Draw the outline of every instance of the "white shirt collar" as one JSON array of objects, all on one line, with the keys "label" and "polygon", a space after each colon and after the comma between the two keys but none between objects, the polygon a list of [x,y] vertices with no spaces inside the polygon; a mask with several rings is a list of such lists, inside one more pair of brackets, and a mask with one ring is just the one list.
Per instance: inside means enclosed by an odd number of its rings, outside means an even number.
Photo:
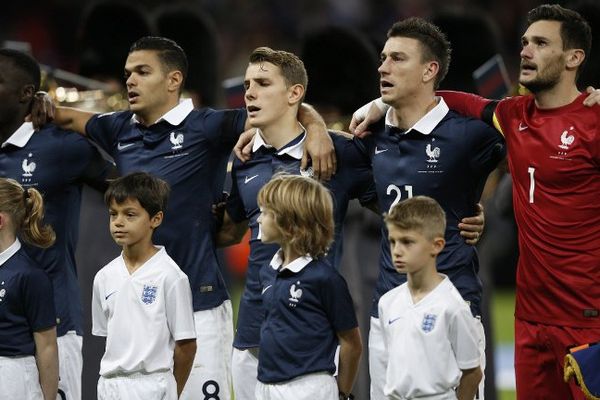
[{"label": "white shirt collar", "polygon": [[[299,272],[314,259],[310,256],[306,255],[295,259],[283,268],[295,273]],[[279,269],[283,263],[283,256],[282,258],[283,253],[280,248],[273,257],[269,265],[275,270],[279,270]]]},{"label": "white shirt collar", "polygon": [[26,145],[32,136],[35,132],[35,131],[31,122],[25,122],[3,143],[0,147],[4,148],[9,144],[22,148]]},{"label": "white shirt collar", "polygon": [[[179,125],[194,109],[193,103],[191,99],[182,99],[179,104],[170,110],[162,116],[156,121],[151,125],[153,125],[163,120],[174,126]],[[133,114],[132,119],[132,123],[140,123],[135,114]]]},{"label": "white shirt collar", "polygon": [[[304,132],[301,139],[298,142],[291,146],[287,146],[277,152],[278,155],[282,155],[287,154],[292,157],[298,160],[301,160],[303,156],[304,144],[306,137],[306,131],[303,126],[302,128]],[[256,128],[256,133],[254,137],[254,142],[252,150],[253,153],[262,147],[269,149],[274,147],[265,142],[262,136],[262,134],[259,128]]]},{"label": "white shirt collar", "polygon": [[[404,133],[405,134],[413,130],[415,130],[425,135],[429,135],[446,115],[449,111],[449,109],[443,98],[437,96],[435,98],[439,100],[437,105],[426,114]],[[397,127],[392,121],[392,115],[393,109],[389,108],[386,114],[386,118],[385,122],[387,126]]]},{"label": "white shirt collar", "polygon": [[2,265],[12,257],[21,247],[20,241],[17,238],[14,243],[1,253],[0,254],[0,266]]}]

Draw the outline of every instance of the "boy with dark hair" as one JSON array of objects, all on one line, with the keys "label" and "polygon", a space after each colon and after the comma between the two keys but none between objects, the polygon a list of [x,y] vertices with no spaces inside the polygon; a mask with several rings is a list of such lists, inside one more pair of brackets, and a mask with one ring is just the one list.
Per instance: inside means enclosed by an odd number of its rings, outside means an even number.
[{"label": "boy with dark hair", "polygon": [[196,350],[196,339],[191,292],[188,278],[168,255],[163,246],[155,246],[152,241],[154,230],[161,224],[170,189],[167,183],[146,173],[139,172],[128,175],[113,181],[105,194],[105,201],[109,209],[111,234],[117,244],[123,247],[122,254],[98,272],[94,280],[92,307],[93,335],[107,337],[105,353],[101,361],[98,394],[99,400],[140,400],[150,398],[177,400],[181,394],[191,370]]},{"label": "boy with dark hair", "polygon": [[478,331],[468,306],[446,275],[437,272],[435,260],[445,246],[446,217],[443,209],[434,199],[424,196],[417,196],[397,203],[385,217],[393,263],[398,273],[406,274],[407,282],[389,291],[379,299],[379,319],[383,334],[386,365],[384,393],[389,400],[422,398],[442,400],[474,400],[481,377]]}]

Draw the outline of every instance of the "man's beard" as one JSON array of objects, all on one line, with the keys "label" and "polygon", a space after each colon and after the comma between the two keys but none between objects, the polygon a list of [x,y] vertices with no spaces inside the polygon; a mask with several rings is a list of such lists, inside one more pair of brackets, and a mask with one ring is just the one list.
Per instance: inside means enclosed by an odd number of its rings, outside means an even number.
[{"label": "man's beard", "polygon": [[541,73],[537,69],[537,76],[535,79],[525,82],[520,81],[520,84],[527,88],[530,92],[534,94],[551,89],[557,85],[560,80],[561,74],[564,68],[564,64],[562,61],[562,57],[548,63],[545,69]]}]

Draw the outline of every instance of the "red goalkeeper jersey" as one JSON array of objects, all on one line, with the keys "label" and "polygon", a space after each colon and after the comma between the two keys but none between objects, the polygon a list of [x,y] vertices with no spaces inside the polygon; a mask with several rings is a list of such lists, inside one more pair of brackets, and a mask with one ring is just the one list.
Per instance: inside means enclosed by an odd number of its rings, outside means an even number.
[{"label": "red goalkeeper jersey", "polygon": [[[547,324],[577,327],[600,327],[600,106],[587,107],[582,104],[586,95],[582,94],[571,104],[551,110],[537,109],[533,96],[522,96],[504,99],[497,104],[493,117],[495,126],[504,134],[508,148],[509,166],[513,179],[513,204],[518,229],[520,254],[517,272],[516,316],[525,320]],[[489,101],[476,96],[452,92],[444,98],[452,109],[470,114],[481,111]]]}]

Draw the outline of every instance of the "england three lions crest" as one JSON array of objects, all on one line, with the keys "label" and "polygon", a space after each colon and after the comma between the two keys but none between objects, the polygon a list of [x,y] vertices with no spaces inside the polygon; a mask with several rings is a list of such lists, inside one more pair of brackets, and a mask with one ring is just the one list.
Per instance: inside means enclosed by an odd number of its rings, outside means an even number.
[{"label": "england three lions crest", "polygon": [[145,304],[152,304],[156,300],[157,290],[157,286],[145,285],[144,285],[141,297],[142,302]]},{"label": "england three lions crest", "polygon": [[421,327],[424,332],[430,332],[434,329],[437,316],[433,314],[425,314],[422,321]]}]

